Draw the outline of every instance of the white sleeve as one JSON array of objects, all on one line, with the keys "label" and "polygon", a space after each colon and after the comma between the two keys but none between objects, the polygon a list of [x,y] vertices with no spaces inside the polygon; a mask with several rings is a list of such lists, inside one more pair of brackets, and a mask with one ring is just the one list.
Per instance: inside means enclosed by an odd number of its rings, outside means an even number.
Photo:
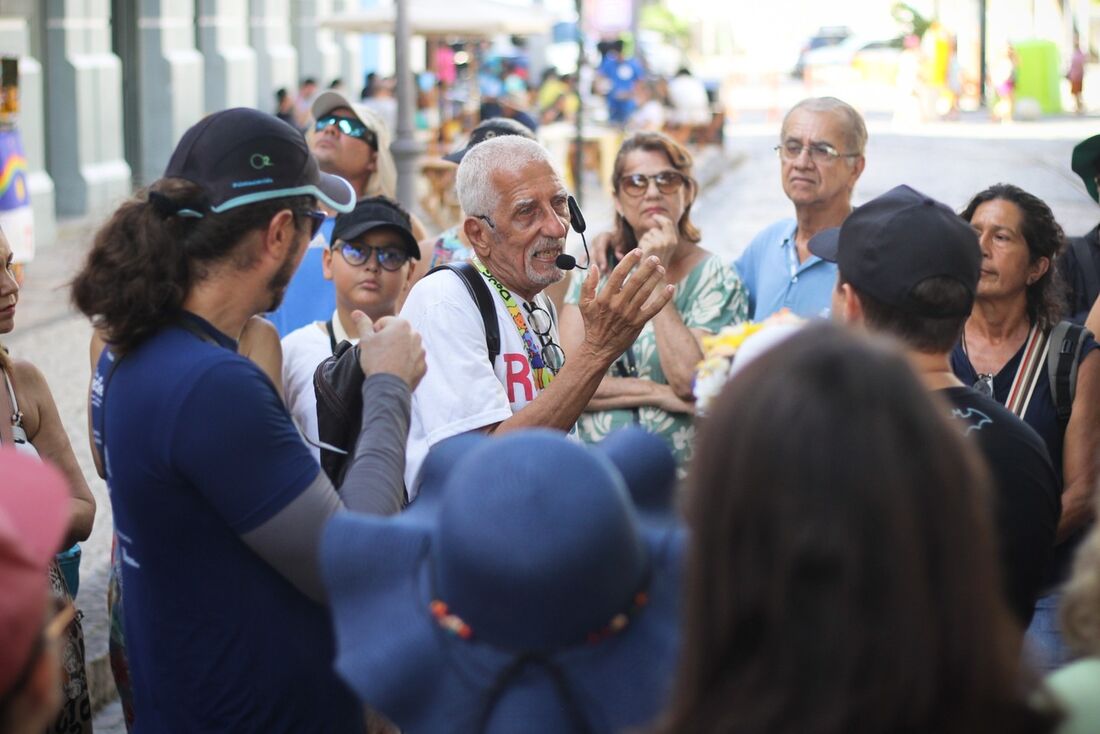
[{"label": "white sleeve", "polygon": [[478,308],[456,275],[439,273],[419,282],[410,293],[401,314],[421,336],[426,355],[427,371],[413,395],[409,445],[406,477],[414,479],[424,456],[432,445],[451,436],[492,425],[511,417],[512,409],[505,389],[488,360],[485,330]]}]

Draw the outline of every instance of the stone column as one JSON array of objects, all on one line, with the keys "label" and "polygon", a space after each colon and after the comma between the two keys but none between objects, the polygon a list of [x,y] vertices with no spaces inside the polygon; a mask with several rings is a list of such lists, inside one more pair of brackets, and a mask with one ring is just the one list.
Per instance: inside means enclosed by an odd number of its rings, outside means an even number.
[{"label": "stone column", "polygon": [[274,94],[278,88],[285,87],[292,96],[296,94],[298,86],[298,53],[291,43],[289,0],[250,0],[250,35],[252,46],[255,50],[257,62],[257,100],[260,109],[274,109]]},{"label": "stone column", "polygon": [[[318,28],[318,19],[331,15],[333,11],[333,0],[296,0],[292,3],[294,19],[292,36],[294,44],[298,51],[298,71],[301,78],[312,77],[316,79],[319,89],[323,90],[337,77],[342,75],[340,50],[335,41],[333,31]],[[343,79],[346,88],[349,80]]]},{"label": "stone column", "polygon": [[252,107],[269,111],[274,109],[272,99],[258,99],[256,52],[249,46],[249,0],[199,0],[198,43],[205,62],[205,112],[211,112],[237,106]]},{"label": "stone column", "polygon": [[46,145],[44,110],[44,83],[42,66],[32,55],[30,44],[30,27],[24,17],[0,17],[0,49],[19,58],[19,90],[20,100],[19,131],[27,161],[28,171],[27,182],[33,216],[36,247],[48,246],[55,239],[56,231],[54,184],[46,169],[45,149]]},{"label": "stone column", "polygon": [[203,57],[194,46],[195,8],[193,0],[143,0],[138,22],[139,42],[141,161],[140,180],[146,183],[152,182],[162,175],[176,143],[186,130],[204,115]]},{"label": "stone column", "polygon": [[[357,99],[362,89],[364,80],[364,74],[362,57],[363,53],[363,46],[362,35],[355,33],[334,33],[335,43],[338,49],[339,61],[339,75],[343,78],[347,92],[353,99]],[[357,10],[360,6],[358,0],[333,0],[333,13],[338,14]]]},{"label": "stone column", "polygon": [[46,0],[47,92],[46,104],[48,169],[54,181],[58,216],[106,216],[131,190],[131,172],[123,153],[122,95],[121,62],[111,51],[111,38],[109,0]]}]

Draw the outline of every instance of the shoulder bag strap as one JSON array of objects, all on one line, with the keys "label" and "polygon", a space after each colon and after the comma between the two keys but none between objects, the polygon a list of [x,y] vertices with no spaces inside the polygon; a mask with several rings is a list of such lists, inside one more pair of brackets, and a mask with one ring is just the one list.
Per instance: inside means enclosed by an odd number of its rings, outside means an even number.
[{"label": "shoulder bag strap", "polygon": [[325,324],[330,344],[330,350],[332,354],[335,354],[337,350],[337,342],[334,331],[332,318],[330,318]]},{"label": "shoulder bag strap", "polygon": [[1075,253],[1079,269],[1082,274],[1085,283],[1087,294],[1087,299],[1090,305],[1095,301],[1100,290],[1100,258],[1096,251],[1098,247],[1091,245],[1086,237],[1072,238],[1071,247]]},{"label": "shoulder bag strap", "polygon": [[495,306],[492,295],[480,274],[471,263],[463,261],[458,263],[449,263],[438,266],[429,271],[426,276],[441,270],[448,270],[457,274],[465,285],[469,294],[476,304],[481,315],[485,330],[489,361],[491,365],[495,365],[495,361],[501,350],[501,344]]}]

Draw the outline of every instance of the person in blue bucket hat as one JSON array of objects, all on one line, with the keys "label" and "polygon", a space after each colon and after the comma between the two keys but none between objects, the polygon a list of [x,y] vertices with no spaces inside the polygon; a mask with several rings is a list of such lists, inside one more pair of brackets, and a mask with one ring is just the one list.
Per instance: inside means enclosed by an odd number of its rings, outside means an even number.
[{"label": "person in blue bucket hat", "polygon": [[345,512],[331,519],[321,543],[322,570],[333,611],[337,640],[337,672],[359,697],[406,732],[612,732],[648,724],[666,703],[679,645],[678,615],[684,532],[677,524],[642,521],[621,473],[607,454],[546,430],[532,430],[440,449],[451,454],[425,463],[425,506],[418,499],[404,515],[386,520]]}]

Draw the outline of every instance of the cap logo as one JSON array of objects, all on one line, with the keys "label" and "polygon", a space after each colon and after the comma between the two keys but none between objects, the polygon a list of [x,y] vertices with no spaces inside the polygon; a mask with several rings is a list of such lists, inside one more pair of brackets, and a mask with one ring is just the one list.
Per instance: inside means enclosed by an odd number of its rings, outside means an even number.
[{"label": "cap logo", "polygon": [[250,165],[256,170],[261,170],[265,168],[274,166],[274,163],[272,162],[270,157],[264,154],[256,153],[251,156],[250,161]]},{"label": "cap logo", "polygon": [[487,140],[493,138],[497,136],[497,132],[492,130],[485,132],[484,139]]}]

